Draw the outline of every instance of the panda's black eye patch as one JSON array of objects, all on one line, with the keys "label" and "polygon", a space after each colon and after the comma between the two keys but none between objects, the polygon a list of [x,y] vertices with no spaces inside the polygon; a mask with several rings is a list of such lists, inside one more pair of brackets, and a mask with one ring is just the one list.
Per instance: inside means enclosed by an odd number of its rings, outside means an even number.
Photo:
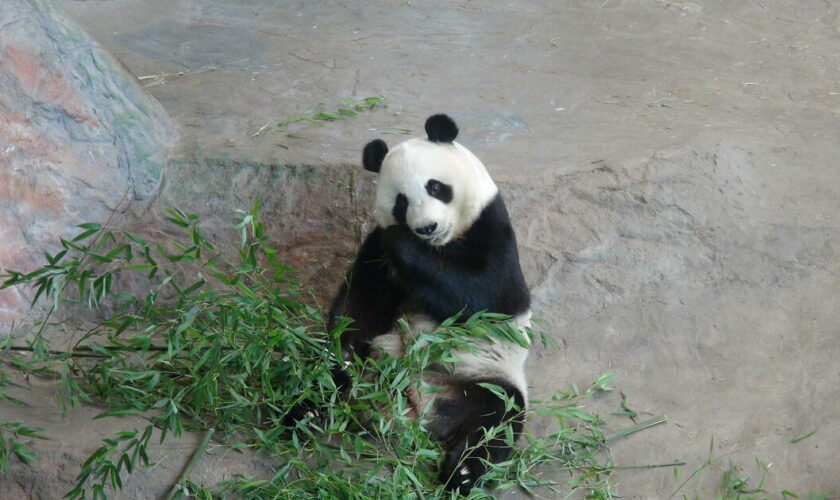
[{"label": "panda's black eye patch", "polygon": [[400,193],[396,196],[394,205],[392,209],[392,215],[397,223],[397,224],[404,225],[406,224],[406,216],[408,205],[408,198],[402,193]]},{"label": "panda's black eye patch", "polygon": [[452,186],[441,182],[434,179],[430,179],[425,186],[428,194],[433,197],[445,203],[450,203],[453,198],[453,191]]}]

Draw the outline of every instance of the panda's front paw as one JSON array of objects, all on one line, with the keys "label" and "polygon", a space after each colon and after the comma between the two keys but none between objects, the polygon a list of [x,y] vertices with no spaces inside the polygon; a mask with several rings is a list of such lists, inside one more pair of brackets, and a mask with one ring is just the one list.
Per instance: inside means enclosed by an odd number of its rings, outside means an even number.
[{"label": "panda's front paw", "polygon": [[320,413],[316,406],[311,401],[303,401],[293,405],[282,418],[281,422],[288,430],[292,430],[302,422],[305,424],[311,421],[318,422],[320,419]]},{"label": "panda's front paw", "polygon": [[408,227],[403,225],[391,225],[383,231],[382,240],[383,249],[387,257],[394,263],[399,264],[405,262],[412,245],[414,237]]}]

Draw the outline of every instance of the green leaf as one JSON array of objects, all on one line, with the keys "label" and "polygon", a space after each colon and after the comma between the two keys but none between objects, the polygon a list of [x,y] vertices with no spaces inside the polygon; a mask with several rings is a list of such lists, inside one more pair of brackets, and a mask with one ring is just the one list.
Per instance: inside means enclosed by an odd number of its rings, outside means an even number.
[{"label": "green leaf", "polygon": [[35,453],[25,449],[22,443],[18,442],[14,442],[12,446],[14,454],[23,462],[28,465],[32,465],[37,458],[37,456]]},{"label": "green leaf", "polygon": [[75,236],[71,241],[76,242],[84,240],[97,233],[99,229],[91,229],[86,231],[85,231]]},{"label": "green leaf", "polygon": [[142,410],[130,408],[125,408],[123,409],[118,409],[105,411],[100,413],[93,417],[93,420],[107,417],[111,417],[129,415],[141,415],[145,412]]},{"label": "green leaf", "polygon": [[16,434],[23,436],[30,437],[38,439],[46,440],[50,440],[50,438],[46,436],[39,433],[38,431],[44,430],[41,428],[32,428],[20,426],[15,429]]},{"label": "green leaf", "polygon": [[482,382],[475,384],[486,389],[495,395],[500,399],[504,401],[510,399],[507,393],[502,387],[491,383]]},{"label": "green leaf", "polygon": [[816,434],[816,430],[802,436],[792,439],[789,442],[793,444],[800,442],[809,438]]},{"label": "green leaf", "polygon": [[168,208],[164,210],[171,216],[165,218],[170,222],[181,227],[186,228],[190,225],[186,215],[182,212],[180,210]]},{"label": "green leaf", "polygon": [[147,247],[149,245],[146,241],[139,237],[129,232],[124,232],[125,236],[138,245],[143,247]]},{"label": "green leaf", "polygon": [[339,114],[327,112],[320,112],[315,115],[316,120],[317,119],[330,121],[333,120],[337,120],[342,118]]},{"label": "green leaf", "polygon": [[105,259],[111,261],[117,257],[118,255],[122,253],[126,254],[126,259],[130,253],[130,246],[127,244],[123,244],[118,246],[110,251],[105,255]]},{"label": "green leaf", "polygon": [[380,105],[385,101],[385,97],[383,96],[378,96],[374,97],[368,97],[364,99],[365,104],[371,109],[376,107]]},{"label": "green leaf", "polygon": [[604,392],[608,392],[613,390],[612,388],[605,385],[615,378],[616,374],[612,373],[608,373],[598,378],[593,384],[593,390]]}]

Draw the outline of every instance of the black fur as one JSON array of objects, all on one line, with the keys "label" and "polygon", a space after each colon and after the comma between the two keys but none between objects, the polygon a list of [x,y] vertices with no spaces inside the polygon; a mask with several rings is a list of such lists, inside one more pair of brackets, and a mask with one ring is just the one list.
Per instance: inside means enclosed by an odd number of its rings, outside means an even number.
[{"label": "black fur", "polygon": [[[432,435],[444,445],[445,453],[439,471],[439,480],[449,490],[457,490],[466,496],[488,469],[487,462],[498,463],[508,459],[513,451],[507,441],[504,429],[500,430],[492,439],[487,439],[487,430],[509,423],[515,441],[523,431],[525,402],[522,392],[503,380],[486,380],[485,382],[499,386],[514,403],[513,408],[507,409],[505,401],[486,388],[478,385],[473,381],[449,382],[445,393],[436,400],[435,419],[431,424]],[[447,393],[455,395],[448,399]]]},{"label": "black fur", "polygon": [[396,196],[394,205],[392,209],[392,215],[397,223],[401,225],[405,225],[408,205],[408,198],[402,193],[400,193]]},{"label": "black fur", "polygon": [[431,196],[447,204],[453,201],[454,195],[452,186],[441,182],[434,179],[430,179],[425,186],[427,193]]},{"label": "black fur", "polygon": [[[520,267],[515,237],[503,199],[498,195],[483,210],[470,229],[461,237],[442,246],[433,247],[420,239],[403,223],[385,228],[376,228],[365,240],[330,311],[331,327],[339,316],[346,316],[354,320],[353,330],[348,331],[345,336],[370,340],[389,331],[398,317],[399,306],[407,301],[418,306],[420,310],[440,322],[463,311],[461,321],[482,310],[503,314],[514,315],[526,312],[530,306],[530,296]],[[389,268],[393,275],[389,280]]]},{"label": "black fur", "polygon": [[435,142],[450,143],[455,140],[459,132],[456,124],[450,117],[444,114],[438,114],[429,117],[425,124],[425,130],[430,141]]},{"label": "black fur", "polygon": [[[349,329],[342,334],[342,348],[346,354],[368,356],[372,339],[391,330],[399,315],[408,309],[429,315],[439,322],[460,313],[460,322],[481,310],[511,315],[527,312],[530,306],[530,295],[520,268],[515,237],[504,202],[498,194],[485,208],[465,235],[443,246],[433,247],[413,234],[405,224],[406,197],[398,194],[393,212],[400,224],[383,229],[378,227],[367,237],[331,309],[330,326],[342,315],[354,319]],[[510,422],[516,439],[522,430],[525,402],[522,394],[508,382],[496,379],[452,381],[450,377],[442,380],[445,391],[436,401],[434,410],[435,418],[430,426],[434,437],[442,443],[445,451],[438,476],[448,489],[466,494],[487,471],[486,461],[496,463],[506,460],[513,451],[502,433],[485,443],[487,429]],[[490,391],[478,385],[481,381],[499,385],[515,403],[515,408],[506,411],[504,401]],[[350,382],[343,371],[337,370],[335,377],[338,387],[345,387]]]},{"label": "black fur", "polygon": [[515,237],[503,199],[498,194],[463,236],[443,246],[433,247],[416,237],[406,225],[392,225],[382,232],[383,251],[399,282],[405,284],[405,297],[418,306],[420,311],[440,322],[463,311],[462,320],[482,310],[503,314],[514,315],[526,312],[530,306],[530,296],[520,267]]},{"label": "black fur", "polygon": [[348,275],[330,309],[328,325],[330,331],[334,328],[339,317],[344,316],[351,318],[352,322],[342,334],[341,341],[343,353],[356,353],[363,357],[367,355],[370,348],[370,341],[377,336],[387,333],[392,327],[397,317],[399,306],[403,299],[403,290],[389,279],[389,268],[382,249],[382,236],[384,231],[377,227],[365,240]]},{"label": "black fur", "polygon": [[376,139],[366,145],[363,150],[363,166],[366,170],[378,173],[380,171],[382,163],[388,151],[387,143],[380,139]]}]

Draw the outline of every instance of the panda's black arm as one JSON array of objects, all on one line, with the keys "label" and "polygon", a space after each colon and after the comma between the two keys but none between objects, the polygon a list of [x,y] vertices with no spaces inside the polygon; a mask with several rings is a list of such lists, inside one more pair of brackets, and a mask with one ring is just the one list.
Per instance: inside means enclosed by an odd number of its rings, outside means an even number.
[{"label": "panda's black arm", "polygon": [[362,356],[366,355],[370,340],[389,331],[396,320],[399,304],[402,299],[402,292],[388,278],[388,267],[382,244],[383,229],[377,227],[364,241],[351,268],[329,312],[328,328],[333,329],[341,316],[351,318],[352,322],[341,336],[342,349],[347,352],[356,351]]}]

